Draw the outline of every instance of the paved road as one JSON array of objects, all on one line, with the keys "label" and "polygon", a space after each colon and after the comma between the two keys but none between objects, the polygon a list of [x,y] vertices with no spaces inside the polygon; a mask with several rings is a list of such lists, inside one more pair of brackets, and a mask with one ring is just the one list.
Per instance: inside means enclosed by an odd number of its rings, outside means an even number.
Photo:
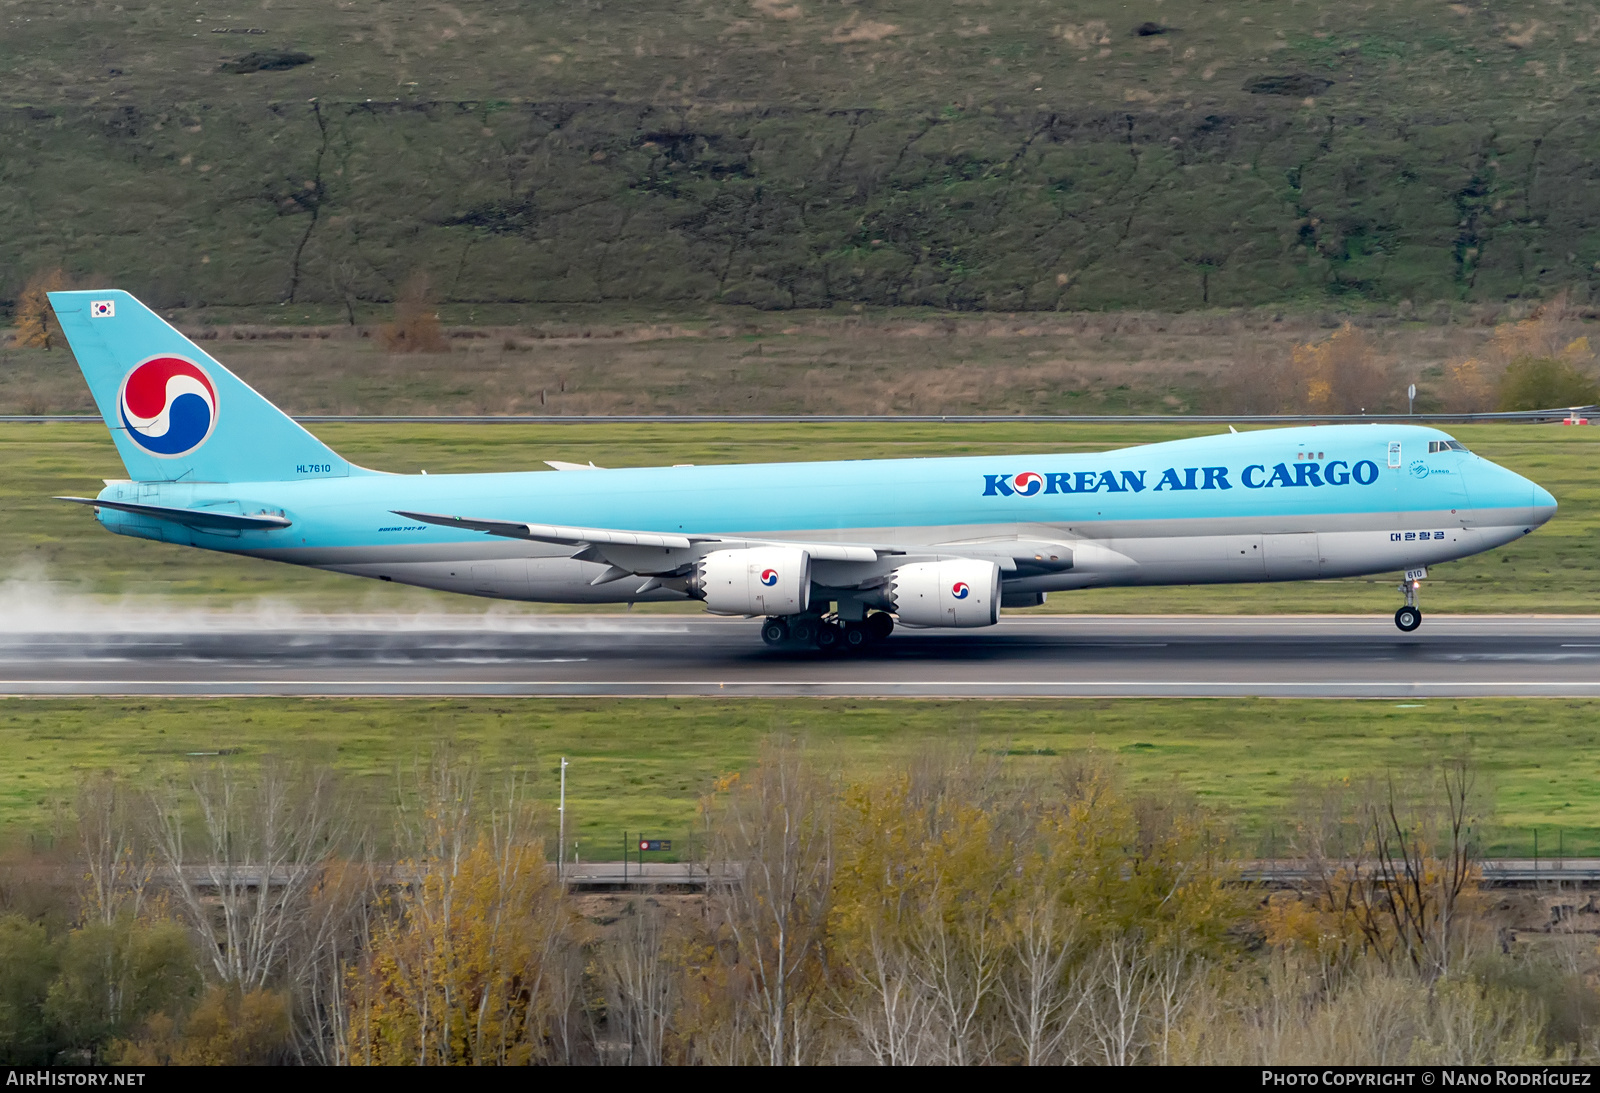
[{"label": "paved road", "polygon": [[1403,636],[1386,617],[1012,617],[993,629],[963,633],[900,630],[884,646],[861,655],[822,656],[771,652],[760,643],[755,621],[693,617],[491,616],[425,619],[367,616],[261,618],[199,617],[100,634],[89,627],[51,631],[33,618],[30,632],[0,634],[0,693],[16,695],[799,695],[974,697],[1023,696],[1300,696],[1305,697],[1600,696],[1600,617],[1428,617],[1420,631]]}]

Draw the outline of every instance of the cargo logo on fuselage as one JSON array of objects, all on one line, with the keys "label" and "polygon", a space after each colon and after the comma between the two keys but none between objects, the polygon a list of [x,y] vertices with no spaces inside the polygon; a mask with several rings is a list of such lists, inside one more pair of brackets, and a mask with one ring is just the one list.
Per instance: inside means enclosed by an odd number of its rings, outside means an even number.
[{"label": "cargo logo on fuselage", "polygon": [[1012,474],[984,474],[983,496],[1026,497],[1042,495],[1105,493],[1178,492],[1233,489],[1237,485],[1250,489],[1374,485],[1380,474],[1378,464],[1371,460],[1348,461],[1335,459],[1322,463],[1311,461],[1275,464],[1270,469],[1264,464],[1249,464],[1237,472],[1225,466],[1167,468],[1159,472],[1148,470],[1090,470],[1042,473],[1030,471]]}]

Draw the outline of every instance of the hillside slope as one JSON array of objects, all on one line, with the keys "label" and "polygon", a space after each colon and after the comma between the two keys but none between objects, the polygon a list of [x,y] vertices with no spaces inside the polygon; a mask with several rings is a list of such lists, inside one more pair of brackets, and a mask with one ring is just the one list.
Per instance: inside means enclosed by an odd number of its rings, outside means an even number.
[{"label": "hillside slope", "polygon": [[485,3],[267,1],[255,4],[0,1],[0,293],[12,294],[31,270],[60,263],[79,276],[115,281],[168,306],[384,301],[418,268],[452,301],[718,302],[776,308],[853,303],[968,309],[1189,308],[1303,300],[1503,299],[1600,281],[1600,136],[1596,132],[1600,14],[1577,2],[1315,4],[1300,0],[1045,3],[995,0],[555,0]]}]

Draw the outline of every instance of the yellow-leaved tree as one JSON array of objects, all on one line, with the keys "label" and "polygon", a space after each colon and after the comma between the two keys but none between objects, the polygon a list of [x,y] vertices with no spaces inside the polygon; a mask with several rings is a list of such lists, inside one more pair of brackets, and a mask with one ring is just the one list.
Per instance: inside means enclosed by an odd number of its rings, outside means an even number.
[{"label": "yellow-leaved tree", "polygon": [[71,287],[65,273],[59,267],[35,272],[27,281],[18,299],[14,316],[14,342],[18,347],[50,349],[61,343],[61,332],[48,298],[48,292],[64,290]]},{"label": "yellow-leaved tree", "polygon": [[1561,291],[1524,319],[1497,323],[1486,345],[1473,355],[1444,365],[1439,391],[1445,410],[1453,412],[1542,409],[1591,404],[1600,395],[1593,372],[1594,354],[1576,309],[1569,302],[1567,293]]},{"label": "yellow-leaved tree", "polygon": [[405,281],[396,297],[394,320],[382,326],[380,335],[385,348],[391,352],[447,352],[450,345],[444,334],[439,318],[430,279],[425,272],[416,271]]},{"label": "yellow-leaved tree", "polygon": [[471,772],[440,758],[423,790],[416,837],[418,854],[399,865],[387,912],[375,927],[369,948],[349,973],[349,1062],[366,1065],[501,1065],[530,1063],[545,1056],[554,995],[553,954],[566,943],[566,923],[555,878],[546,860],[543,841],[534,834],[529,809],[512,795],[497,808],[478,813]]},{"label": "yellow-leaved tree", "polygon": [[1307,413],[1351,414],[1380,412],[1393,400],[1396,386],[1391,369],[1381,358],[1365,333],[1348,322],[1324,341],[1299,345],[1292,350],[1293,389],[1299,409]]},{"label": "yellow-leaved tree", "polygon": [[843,794],[829,954],[836,970],[832,1004],[869,1058],[882,1063],[1049,1063],[1165,1061],[1166,1041],[1201,962],[1229,948],[1224,933],[1242,915],[1241,895],[1209,852],[1205,829],[1189,811],[1134,801],[1118,791],[1109,771],[1096,762],[1068,762],[1045,784],[1017,783],[994,759],[972,754],[913,764],[910,770],[854,784]]}]

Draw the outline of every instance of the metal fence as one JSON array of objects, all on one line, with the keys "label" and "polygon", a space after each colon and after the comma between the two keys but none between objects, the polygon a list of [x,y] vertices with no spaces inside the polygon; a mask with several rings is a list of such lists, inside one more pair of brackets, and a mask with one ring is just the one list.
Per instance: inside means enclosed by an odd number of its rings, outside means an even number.
[{"label": "metal fence", "polygon": [[[1328,415],[1296,414],[1274,415],[1208,415],[1140,414],[1108,415],[1071,414],[829,415],[436,415],[295,415],[293,420],[306,425],[340,423],[377,424],[514,424],[537,425],[600,424],[803,424],[807,423],[950,424],[1052,423],[1155,424],[1304,424],[1382,423],[1453,424],[1484,422],[1547,422],[1600,417],[1600,405],[1539,410],[1454,414],[1445,413]],[[0,424],[99,423],[102,417],[94,414],[66,415],[0,415]]]}]

